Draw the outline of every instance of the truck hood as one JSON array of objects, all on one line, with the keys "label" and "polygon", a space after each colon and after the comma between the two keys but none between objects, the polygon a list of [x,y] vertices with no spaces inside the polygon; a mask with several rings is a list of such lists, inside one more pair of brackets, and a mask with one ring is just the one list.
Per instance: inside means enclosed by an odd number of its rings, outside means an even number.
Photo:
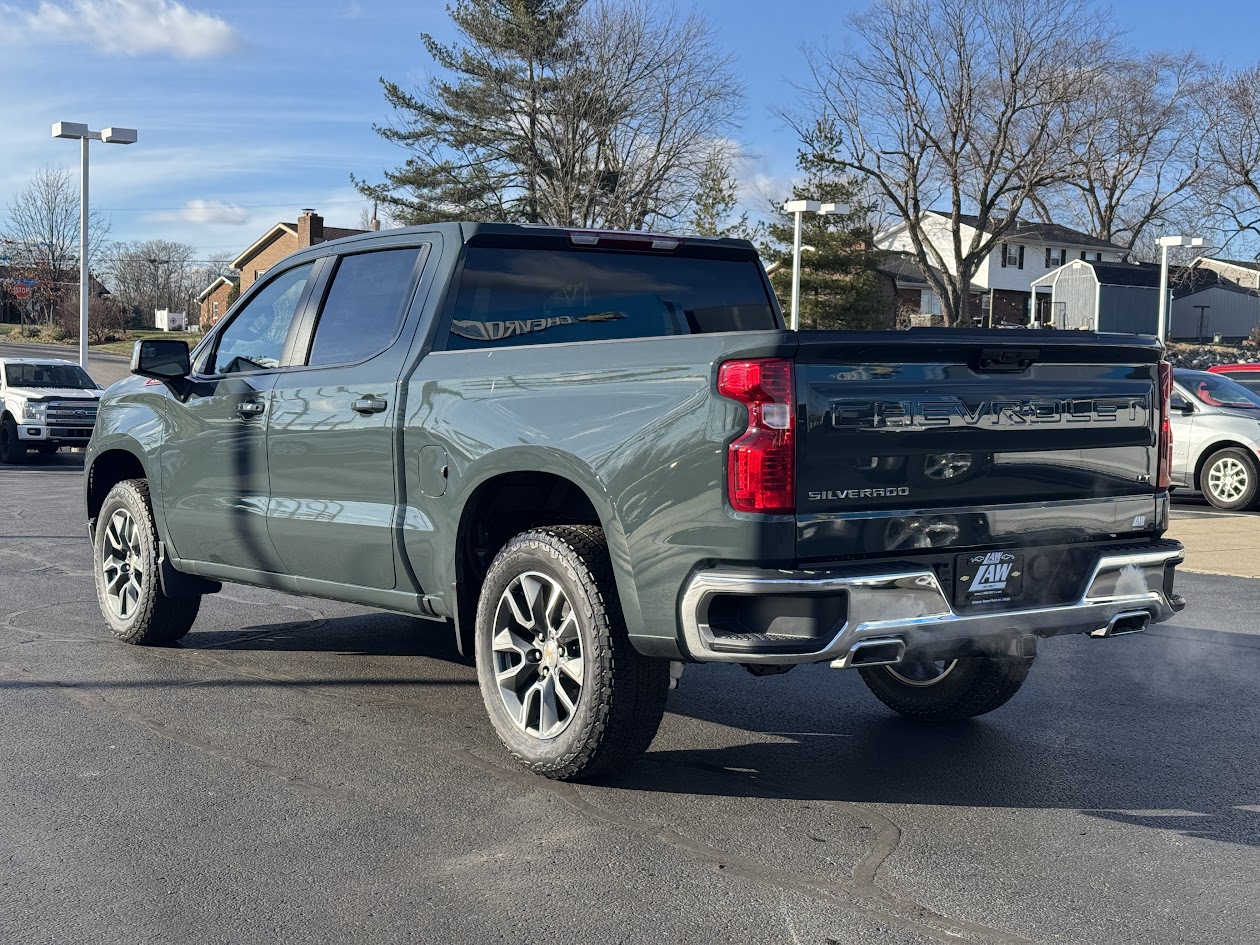
[{"label": "truck hood", "polygon": [[93,400],[99,400],[104,392],[102,389],[60,388],[33,388],[11,387],[6,390],[6,395],[29,401],[74,399]]}]

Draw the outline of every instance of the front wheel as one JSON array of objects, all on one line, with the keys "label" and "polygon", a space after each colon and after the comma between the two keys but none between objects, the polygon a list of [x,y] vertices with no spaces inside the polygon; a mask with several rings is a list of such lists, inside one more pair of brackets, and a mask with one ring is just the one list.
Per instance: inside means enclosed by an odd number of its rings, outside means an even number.
[{"label": "front wheel", "polygon": [[1257,473],[1257,462],[1244,450],[1230,447],[1220,450],[1212,455],[1204,466],[1201,475],[1201,488],[1209,503],[1220,510],[1235,511],[1250,508],[1256,503],[1260,479]]},{"label": "front wheel", "polygon": [[863,668],[858,670],[869,689],[888,707],[905,716],[924,721],[955,721],[991,712],[1007,702],[1021,687],[1032,664],[1032,659],[977,656],[936,661],[908,658],[895,665]]},{"label": "front wheel", "polygon": [[16,423],[12,417],[6,416],[0,424],[0,464],[16,464],[22,462],[26,457],[26,449],[19,437]]},{"label": "front wheel", "polygon": [[185,636],[192,626],[200,606],[201,596],[167,597],[160,586],[158,541],[150,503],[147,481],[136,479],[117,483],[107,495],[97,519],[94,540],[94,573],[99,605],[113,635],[127,643],[147,645],[167,645]]},{"label": "front wheel", "polygon": [[644,657],[631,646],[620,608],[603,530],[590,526],[551,526],[524,531],[507,543],[492,563],[482,587],[476,619],[476,664],[483,699],[498,737],[522,765],[549,778],[568,780],[591,776],[633,759],[651,744],[663,716],[669,680],[668,662]]}]

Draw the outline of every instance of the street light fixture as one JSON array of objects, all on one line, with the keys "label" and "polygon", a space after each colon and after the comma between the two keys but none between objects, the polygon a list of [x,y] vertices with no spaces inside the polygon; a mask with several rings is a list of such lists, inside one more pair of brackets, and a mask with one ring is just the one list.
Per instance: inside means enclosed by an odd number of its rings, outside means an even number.
[{"label": "street light fixture", "polygon": [[1185,246],[1200,247],[1204,245],[1204,237],[1188,237],[1180,235],[1158,237],[1157,243],[1161,248],[1161,263],[1159,289],[1159,303],[1157,327],[1157,336],[1160,341],[1164,341],[1167,330],[1168,281],[1168,251],[1170,247],[1181,247]]},{"label": "street light fixture", "polygon": [[804,213],[835,214],[847,215],[850,211],[849,205],[832,202],[822,202],[814,200],[803,199],[787,201],[783,206],[784,211],[794,214],[793,268],[792,273],[790,312],[790,329],[796,332],[799,328],[799,293],[801,260],[802,222]]},{"label": "street light fixture", "polygon": [[139,136],[135,129],[108,127],[99,132],[90,131],[85,123],[57,122],[52,125],[52,137],[57,138],[77,139],[81,141],[81,178],[80,193],[81,201],[79,273],[80,292],[79,364],[86,371],[88,364],[88,323],[89,301],[88,233],[88,191],[89,141],[96,140],[116,144],[134,144]]}]

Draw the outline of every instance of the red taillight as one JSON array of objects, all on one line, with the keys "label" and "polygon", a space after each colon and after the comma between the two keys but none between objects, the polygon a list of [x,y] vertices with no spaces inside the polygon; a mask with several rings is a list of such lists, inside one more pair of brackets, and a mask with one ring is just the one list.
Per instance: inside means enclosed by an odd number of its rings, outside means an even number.
[{"label": "red taillight", "polygon": [[748,430],[728,447],[728,497],[732,508],[742,512],[779,513],[795,511],[795,419],[792,408],[793,368],[791,361],[776,358],[726,362],[719,368],[718,389],[720,394],[745,404],[748,411]]},{"label": "red taillight", "polygon": [[1170,402],[1172,387],[1172,365],[1166,361],[1161,361],[1158,366],[1159,394],[1160,401],[1159,412],[1158,463],[1156,486],[1161,490],[1171,487],[1172,451],[1172,431],[1170,419]]}]

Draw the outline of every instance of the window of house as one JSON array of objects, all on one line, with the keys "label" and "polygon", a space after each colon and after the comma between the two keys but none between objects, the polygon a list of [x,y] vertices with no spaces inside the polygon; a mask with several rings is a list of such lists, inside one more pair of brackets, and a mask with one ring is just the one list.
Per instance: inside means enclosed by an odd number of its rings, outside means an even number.
[{"label": "window of house", "polygon": [[365,360],[385,350],[397,336],[407,309],[414,270],[421,251],[415,247],[349,255],[340,259],[317,321],[308,364],[319,365],[350,363]]},{"label": "window of house", "polygon": [[212,303],[212,319],[217,320],[219,312],[219,303],[216,299]]},{"label": "window of house", "polygon": [[1047,247],[1045,251],[1045,264],[1046,268],[1056,268],[1063,265],[1066,261],[1066,249]]},{"label": "window of house", "polygon": [[1004,243],[1002,246],[1001,263],[1002,267],[1009,267],[1023,269],[1024,265],[1024,246],[1014,244]]},{"label": "window of house", "polygon": [[1080,259],[1084,261],[1090,261],[1092,255],[1092,261],[1101,262],[1104,255],[1100,252],[1090,253],[1086,251],[1080,251]]},{"label": "window of house", "polygon": [[928,314],[937,315],[941,314],[941,299],[933,290],[925,289],[920,291],[920,304],[919,311],[923,314]]},{"label": "window of house", "polygon": [[274,368],[281,365],[286,343],[292,323],[313,267],[312,262],[282,273],[256,293],[228,324],[218,339],[211,369],[214,374],[240,373]]}]

